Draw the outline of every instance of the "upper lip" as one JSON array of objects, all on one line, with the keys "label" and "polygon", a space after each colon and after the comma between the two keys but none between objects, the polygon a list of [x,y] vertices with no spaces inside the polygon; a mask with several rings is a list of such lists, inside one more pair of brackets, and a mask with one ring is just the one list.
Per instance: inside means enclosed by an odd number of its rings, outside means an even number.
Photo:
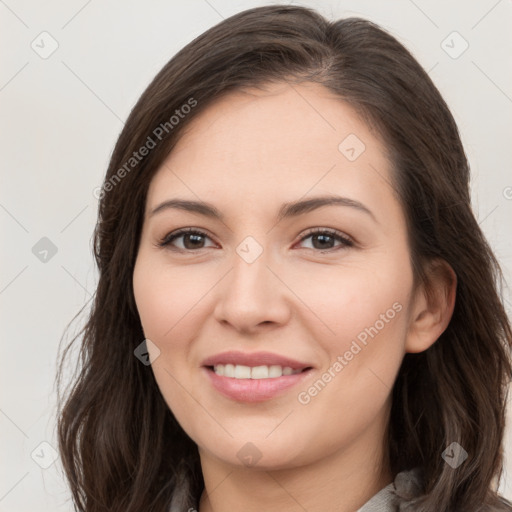
[{"label": "upper lip", "polygon": [[267,365],[266,366],[278,365],[282,367],[289,367],[295,370],[310,368],[312,365],[305,363],[283,356],[269,352],[260,352],[248,353],[237,351],[229,351],[210,356],[202,362],[202,366],[206,366],[208,367],[220,364],[227,364],[242,365],[251,367]]}]

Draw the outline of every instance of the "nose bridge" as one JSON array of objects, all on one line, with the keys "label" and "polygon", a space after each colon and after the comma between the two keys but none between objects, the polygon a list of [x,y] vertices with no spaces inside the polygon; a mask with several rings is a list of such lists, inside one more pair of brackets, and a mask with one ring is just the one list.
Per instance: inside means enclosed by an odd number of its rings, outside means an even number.
[{"label": "nose bridge", "polygon": [[246,299],[253,303],[266,298],[268,300],[268,294],[270,290],[270,285],[269,281],[275,278],[267,267],[272,265],[269,257],[270,251],[252,237],[246,237],[237,247],[233,259],[233,269],[229,280],[230,284],[230,296],[236,295],[239,299],[245,300]]},{"label": "nose bridge", "polygon": [[266,248],[253,237],[246,237],[236,248],[232,261],[232,269],[223,284],[216,308],[216,316],[219,321],[226,321],[239,329],[250,329],[263,322],[273,322],[280,323],[286,320],[288,308],[279,281],[274,274],[268,267],[272,268],[271,248]]}]

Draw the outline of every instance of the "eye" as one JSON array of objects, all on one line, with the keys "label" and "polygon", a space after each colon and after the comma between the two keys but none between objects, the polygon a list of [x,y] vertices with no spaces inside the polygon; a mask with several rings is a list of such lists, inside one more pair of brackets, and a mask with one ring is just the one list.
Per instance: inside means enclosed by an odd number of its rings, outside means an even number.
[{"label": "eye", "polygon": [[[170,249],[174,249],[184,251],[191,251],[206,248],[204,239],[210,239],[210,237],[203,231],[193,228],[188,228],[182,229],[167,235],[156,244],[160,247],[167,247]],[[174,241],[181,239],[181,246],[176,246],[172,247]]]},{"label": "eye", "polygon": [[[311,239],[311,247],[306,247],[324,252],[354,246],[354,242],[349,238],[347,236],[336,230],[323,228],[312,228],[299,240],[302,242],[308,239]],[[333,245],[337,240],[339,243],[337,247]]]}]

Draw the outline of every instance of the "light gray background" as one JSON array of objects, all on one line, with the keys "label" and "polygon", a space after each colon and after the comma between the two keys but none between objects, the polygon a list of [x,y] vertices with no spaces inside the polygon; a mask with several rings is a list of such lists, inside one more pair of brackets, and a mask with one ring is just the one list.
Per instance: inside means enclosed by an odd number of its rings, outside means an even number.
[{"label": "light gray background", "polygon": [[[98,205],[92,191],[101,184],[114,143],[131,108],[154,75],[185,44],[222,19],[247,8],[271,3],[254,1],[198,0],[183,2],[160,1],[84,0],[43,2],[16,0],[0,0],[0,45],[3,50],[0,77],[2,183],[0,189],[0,220],[3,236],[0,271],[1,344],[0,363],[0,512],[72,511],[58,459],[45,470],[39,466],[52,463],[52,446],[56,449],[54,380],[57,349],[66,325],[94,291],[97,276],[92,257],[91,240]],[[314,7],[331,18],[359,15],[383,25],[408,47],[428,71],[448,103],[458,123],[473,172],[472,190],[475,212],[510,281],[512,272],[510,219],[512,212],[511,135],[512,115],[512,0],[450,1],[396,0],[294,2]],[[508,470],[501,484],[502,493],[512,500],[512,430],[509,426],[506,442]],[[45,236],[57,247],[57,254],[36,257],[32,249]],[[39,55],[50,51],[54,40],[59,46],[47,59]],[[509,289],[504,290],[510,312],[511,304]],[[460,56],[466,40],[470,47]]]}]

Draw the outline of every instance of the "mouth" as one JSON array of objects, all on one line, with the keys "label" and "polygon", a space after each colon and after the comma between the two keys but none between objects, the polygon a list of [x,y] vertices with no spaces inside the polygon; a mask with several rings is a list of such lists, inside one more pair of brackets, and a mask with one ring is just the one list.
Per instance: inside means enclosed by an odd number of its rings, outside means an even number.
[{"label": "mouth", "polygon": [[300,382],[313,370],[313,366],[275,354],[262,352],[250,354],[238,352],[227,352],[204,360],[202,367],[206,372],[208,378],[214,389],[226,397],[239,402],[262,402],[282,395]]}]

